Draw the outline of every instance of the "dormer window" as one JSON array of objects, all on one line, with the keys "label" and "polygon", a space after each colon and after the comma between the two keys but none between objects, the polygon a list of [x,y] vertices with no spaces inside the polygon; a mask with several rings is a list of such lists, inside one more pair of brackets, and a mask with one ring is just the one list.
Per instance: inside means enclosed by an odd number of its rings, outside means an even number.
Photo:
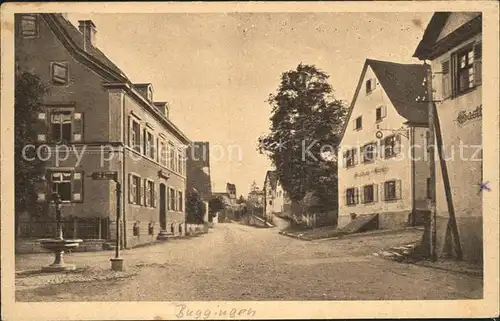
[{"label": "dormer window", "polygon": [[147,99],[150,101],[152,101],[153,97],[152,97],[153,95],[151,86],[149,86],[147,92]]}]

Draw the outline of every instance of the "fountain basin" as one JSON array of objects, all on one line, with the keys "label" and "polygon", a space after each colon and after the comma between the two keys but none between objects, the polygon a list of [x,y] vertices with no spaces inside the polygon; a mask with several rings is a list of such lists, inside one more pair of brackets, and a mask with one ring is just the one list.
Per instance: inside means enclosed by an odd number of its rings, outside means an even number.
[{"label": "fountain basin", "polygon": [[76,266],[72,264],[66,264],[63,258],[64,252],[77,247],[84,241],[80,239],[39,239],[42,248],[52,251],[55,255],[54,263],[48,266],[42,267],[42,271],[47,272],[56,272],[76,270]]}]

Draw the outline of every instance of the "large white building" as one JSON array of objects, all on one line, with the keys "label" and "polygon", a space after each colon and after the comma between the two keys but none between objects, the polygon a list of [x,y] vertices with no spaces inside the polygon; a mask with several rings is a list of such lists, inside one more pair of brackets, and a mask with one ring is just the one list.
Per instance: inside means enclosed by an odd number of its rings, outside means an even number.
[{"label": "large white building", "polygon": [[428,116],[426,103],[415,102],[416,96],[423,96],[424,90],[422,83],[426,73],[422,64],[401,64],[367,59],[363,67],[343,131],[338,158],[343,161],[339,163],[338,177],[339,191],[339,210],[338,227],[341,228],[349,224],[355,217],[372,223],[372,227],[385,228],[395,228],[420,224],[427,210],[427,184],[430,173],[425,146]]},{"label": "large white building", "polygon": [[274,171],[268,171],[265,178],[264,185],[264,201],[265,215],[269,216],[277,214],[283,214],[287,211],[289,211],[289,206],[290,202],[288,198],[279,181],[278,174]]},{"label": "large white building", "polygon": [[440,12],[434,14],[424,33],[423,38],[417,48],[414,56],[422,60],[429,60],[434,78],[433,85],[437,114],[441,130],[441,138],[446,159],[445,163],[449,178],[447,182],[443,178],[443,169],[436,158],[437,255],[457,255],[456,251],[451,251],[452,246],[451,229],[448,228],[448,223],[451,219],[445,189],[450,191],[449,197],[455,213],[463,260],[482,262],[482,195],[479,191],[479,187],[482,182],[482,97],[481,89],[482,79],[482,13],[466,12]]}]

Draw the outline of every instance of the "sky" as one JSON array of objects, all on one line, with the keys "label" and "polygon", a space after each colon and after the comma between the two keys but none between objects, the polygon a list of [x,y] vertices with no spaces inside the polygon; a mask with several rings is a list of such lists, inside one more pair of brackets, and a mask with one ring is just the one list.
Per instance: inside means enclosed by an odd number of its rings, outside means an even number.
[{"label": "sky", "polygon": [[269,132],[271,107],[266,101],[269,95],[277,90],[282,73],[295,68],[299,63],[312,64],[330,75],[329,81],[337,98],[350,103],[366,58],[405,63],[421,63],[412,56],[433,13],[332,13],[164,13],[130,14],[68,14],[68,18],[76,27],[79,20],[92,20],[97,28],[96,45],[135,83],[153,83],[155,101],[168,101],[170,105],[170,118],[191,140],[209,141],[211,146],[210,168],[213,192],[225,191],[226,181],[236,184],[237,194],[246,196],[253,181],[262,187],[266,171],[272,169],[270,161],[257,151],[258,137]]}]

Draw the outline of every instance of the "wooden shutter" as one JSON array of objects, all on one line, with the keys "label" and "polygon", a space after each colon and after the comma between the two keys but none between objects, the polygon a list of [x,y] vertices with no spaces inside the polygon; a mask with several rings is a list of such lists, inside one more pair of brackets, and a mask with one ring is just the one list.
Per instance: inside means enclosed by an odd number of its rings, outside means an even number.
[{"label": "wooden shutter", "polygon": [[474,45],[474,85],[476,86],[481,85],[482,81],[482,43],[480,42]]},{"label": "wooden shutter", "polygon": [[395,183],[395,198],[397,199],[401,199],[402,196],[401,191],[401,180],[396,180]]},{"label": "wooden shutter", "polygon": [[372,185],[373,187],[373,203],[378,202],[378,184],[374,184]]},{"label": "wooden shutter", "polygon": [[37,142],[42,143],[47,142],[48,128],[48,120],[49,114],[45,112],[38,112],[37,115],[36,120],[37,118],[36,124]]},{"label": "wooden shutter", "polygon": [[141,205],[143,204],[143,196],[142,181],[139,177],[137,180],[137,191],[136,204]]},{"label": "wooden shutter", "polygon": [[360,187],[359,200],[361,204],[363,204],[365,200],[365,194],[364,196],[365,189],[364,185],[363,187]]},{"label": "wooden shutter", "polygon": [[133,195],[132,182],[133,178],[131,174],[128,174],[128,183],[129,199],[129,203],[133,203]]},{"label": "wooden shutter", "polygon": [[384,202],[385,200],[386,202],[387,198],[385,194],[385,182],[381,182],[383,183],[380,183],[380,189],[381,193],[380,191],[381,198]]},{"label": "wooden shutter", "polygon": [[84,173],[80,171],[77,171],[72,173],[72,189],[71,191],[72,195],[72,201],[75,202],[83,202],[83,181]]},{"label": "wooden shutter", "polygon": [[442,99],[445,99],[450,97],[451,93],[451,87],[450,66],[450,62],[451,61],[447,60],[442,63],[442,69],[441,67],[442,73]]},{"label": "wooden shutter", "polygon": [[380,150],[379,154],[380,158],[384,158],[385,154],[385,139],[383,138],[379,140],[379,148]]},{"label": "wooden shutter", "polygon": [[153,194],[152,192],[153,196],[153,207],[156,208],[158,203],[158,192],[159,188],[156,188],[156,184],[153,184]]},{"label": "wooden shutter", "polygon": [[354,165],[358,164],[358,152],[357,148],[352,150],[353,163]]},{"label": "wooden shutter", "polygon": [[457,85],[458,87],[458,62],[457,55],[452,53],[451,58],[451,85],[451,98],[456,97],[458,90]]},{"label": "wooden shutter", "polygon": [[387,109],[386,105],[382,105],[381,108],[381,118],[387,117],[386,116],[386,111],[387,113],[386,107]]},{"label": "wooden shutter", "polygon": [[47,192],[48,188],[47,173],[43,173],[43,174],[38,175],[38,178],[34,185],[38,203],[43,203],[47,201]]},{"label": "wooden shutter", "polygon": [[128,140],[128,145],[133,148],[135,147],[133,146],[134,142],[132,141],[133,133],[133,120],[132,116],[129,116],[129,121]]},{"label": "wooden shutter", "polygon": [[344,189],[344,199],[345,205],[348,205],[348,198],[347,189]]},{"label": "wooden shutter", "polygon": [[143,181],[143,186],[142,190],[143,194],[142,196],[143,200],[143,205],[148,206],[151,204],[148,204],[148,181],[149,180],[145,179]]},{"label": "wooden shutter", "polygon": [[73,114],[73,136],[72,138],[74,142],[79,142],[83,141],[83,113],[78,112]]},{"label": "wooden shutter", "polygon": [[355,204],[359,204],[359,188],[357,187],[354,188],[355,194]]}]

